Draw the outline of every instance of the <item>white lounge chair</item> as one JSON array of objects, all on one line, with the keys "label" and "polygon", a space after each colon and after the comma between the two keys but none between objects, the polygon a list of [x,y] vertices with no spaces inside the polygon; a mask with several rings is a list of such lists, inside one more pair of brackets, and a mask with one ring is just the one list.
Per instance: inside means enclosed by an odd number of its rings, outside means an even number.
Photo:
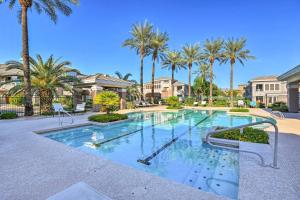
[{"label": "white lounge chair", "polygon": [[75,123],[74,122],[74,120],[70,113],[65,110],[64,110],[63,106],[59,103],[54,103],[53,105],[54,111],[58,113],[59,117],[59,124],[62,125],[63,121],[61,118],[61,113],[65,114],[71,118],[71,124]]},{"label": "white lounge chair", "polygon": [[73,111],[76,113],[85,112],[85,107],[86,103],[84,102],[85,103],[78,104],[76,105],[76,109]]},{"label": "white lounge chair", "polygon": [[207,102],[205,101],[201,101],[201,105],[204,106],[206,106]]},{"label": "white lounge chair", "polygon": [[242,100],[238,100],[238,107],[244,107],[245,105],[244,101]]},{"label": "white lounge chair", "polygon": [[194,106],[198,106],[199,103],[195,101],[193,104]]}]

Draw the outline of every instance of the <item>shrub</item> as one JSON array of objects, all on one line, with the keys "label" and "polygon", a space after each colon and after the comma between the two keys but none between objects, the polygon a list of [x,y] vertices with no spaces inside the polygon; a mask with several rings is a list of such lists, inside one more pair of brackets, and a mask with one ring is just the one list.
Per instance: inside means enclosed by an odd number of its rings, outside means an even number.
[{"label": "shrub", "polygon": [[249,112],[249,109],[245,108],[233,108],[228,111],[232,112]]},{"label": "shrub", "polygon": [[0,119],[14,119],[18,117],[18,115],[14,112],[6,112],[8,113],[4,113],[0,114]]},{"label": "shrub", "polygon": [[128,119],[128,116],[124,114],[120,114],[114,113],[115,114],[110,113],[112,114],[103,114],[90,116],[88,119],[90,120],[88,121],[91,121],[103,123],[111,122],[116,121]]},{"label": "shrub", "polygon": [[213,101],[213,106],[220,107],[227,107],[228,105],[228,101],[225,99],[218,99]]},{"label": "shrub", "polygon": [[257,104],[258,109],[259,108],[265,108],[265,104],[260,102]]},{"label": "shrub", "polygon": [[179,99],[177,96],[172,96],[168,98],[167,97],[166,101],[168,105],[167,109],[180,109],[182,108],[180,104]]},{"label": "shrub", "polygon": [[104,111],[108,114],[113,111],[115,111],[119,108],[120,100],[119,95],[114,92],[110,91],[105,91],[96,95],[96,97],[95,97],[93,102],[96,106],[97,104],[100,105],[104,110],[102,111]]},{"label": "shrub", "polygon": [[24,96],[22,96],[20,94],[10,97],[9,98],[9,103],[16,106],[20,106],[23,105],[24,101]]},{"label": "shrub", "polygon": [[134,106],[133,102],[127,102],[126,104],[126,108],[129,109],[134,109],[135,108],[135,104]]},{"label": "shrub", "polygon": [[189,97],[184,100],[184,104],[187,106],[193,106],[195,101],[195,99],[190,97]]},{"label": "shrub", "polygon": [[216,138],[232,140],[237,140],[247,142],[259,143],[268,144],[269,138],[268,134],[264,131],[259,129],[255,129],[250,127],[246,127],[248,128],[245,128],[243,133],[241,134],[239,129],[221,132],[214,135],[212,137]]},{"label": "shrub", "polygon": [[273,110],[271,111],[274,111],[286,112],[288,111],[288,107],[285,102],[276,102],[274,103],[269,107]]}]

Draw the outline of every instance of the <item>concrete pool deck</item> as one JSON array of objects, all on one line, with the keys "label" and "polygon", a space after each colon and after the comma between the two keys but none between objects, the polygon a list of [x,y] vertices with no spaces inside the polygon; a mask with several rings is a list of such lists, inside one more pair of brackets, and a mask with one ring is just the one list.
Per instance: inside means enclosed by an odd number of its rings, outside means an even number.
[{"label": "concrete pool deck", "polygon": [[[0,199],[28,199],[32,200],[39,199],[45,199],[57,193],[78,182],[84,182],[96,189],[99,192],[113,199],[125,200],[130,199],[147,199],[151,200],[162,199],[182,200],[195,199],[226,199],[226,198],[209,193],[146,173],[114,162],[100,157],[87,154],[76,149],[33,133],[33,131],[58,127],[58,118],[22,118],[16,120],[0,121]],[[283,122],[278,122],[280,131],[279,140],[279,160],[278,164],[280,169],[265,168],[258,166],[258,159],[248,154],[240,153],[240,176],[239,199],[300,199],[300,175],[299,171],[300,165],[300,136],[295,135],[300,133],[300,121],[294,121],[290,118]],[[75,124],[87,123],[87,118],[90,114],[81,115],[75,116]],[[258,108],[257,110],[251,110],[251,114],[267,114]],[[144,110],[164,110],[163,107],[142,109]]]}]

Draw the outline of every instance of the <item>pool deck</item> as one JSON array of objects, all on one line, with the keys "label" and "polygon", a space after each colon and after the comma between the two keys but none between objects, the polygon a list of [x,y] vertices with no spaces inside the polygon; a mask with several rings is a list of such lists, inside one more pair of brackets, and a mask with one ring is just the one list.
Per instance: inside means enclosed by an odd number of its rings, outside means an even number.
[{"label": "pool deck", "polygon": [[[32,117],[6,121],[0,120],[0,200],[11,199],[15,200],[22,199],[38,200],[47,198],[78,182],[84,182],[110,198],[119,200],[142,199],[148,200],[165,199],[175,200],[204,199],[227,199],[222,197],[152,175],[100,157],[90,155],[32,132],[44,129],[58,128],[58,118],[38,118]],[[294,119],[278,120],[279,130],[279,159],[278,164],[280,169],[264,168],[259,166],[257,157],[240,152],[240,176],[239,199],[300,199],[300,161],[299,157],[300,151],[300,120]],[[74,116],[76,124],[86,123],[88,114]],[[258,151],[262,151],[269,161],[271,155],[270,148],[264,147],[255,147]],[[260,109],[251,109],[251,114],[268,116],[268,113]],[[142,109],[146,111],[156,110],[165,110],[163,106]]]}]

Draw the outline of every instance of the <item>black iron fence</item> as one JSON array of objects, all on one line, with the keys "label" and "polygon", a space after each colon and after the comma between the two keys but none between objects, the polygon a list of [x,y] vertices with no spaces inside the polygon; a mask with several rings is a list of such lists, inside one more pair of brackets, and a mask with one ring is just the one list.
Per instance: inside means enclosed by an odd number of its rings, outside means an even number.
[{"label": "black iron fence", "polygon": [[[25,108],[25,97],[21,96],[0,96],[0,113],[4,113],[11,112],[17,113],[18,116],[24,116]],[[73,96],[61,96],[59,97],[55,97],[51,98],[50,102],[55,103],[61,103],[66,110],[74,110],[74,101]],[[38,115],[49,114],[42,110],[41,103],[43,106],[43,102],[41,102],[41,100],[48,103],[50,98],[48,99],[44,97],[42,98],[39,96],[33,96],[32,99],[34,115]],[[47,111],[51,113],[51,110]]]}]

